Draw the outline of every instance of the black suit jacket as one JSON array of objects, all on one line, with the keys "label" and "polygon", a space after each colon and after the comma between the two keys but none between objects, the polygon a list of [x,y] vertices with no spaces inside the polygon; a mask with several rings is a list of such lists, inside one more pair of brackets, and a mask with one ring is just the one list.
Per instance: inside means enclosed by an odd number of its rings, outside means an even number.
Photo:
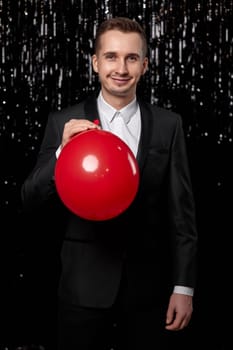
[{"label": "black suit jacket", "polygon": [[[90,307],[108,307],[112,305],[117,295],[123,270],[128,284],[127,294],[129,303],[146,304],[160,303],[172,290],[175,285],[194,287],[196,280],[196,261],[197,239],[195,216],[195,208],[187,158],[185,140],[180,116],[172,112],[139,100],[142,122],[142,129],[137,159],[140,171],[140,180],[139,189],[135,199],[128,209],[116,218],[104,221],[88,221],[68,212],[61,253],[62,270],[59,286],[59,295],[62,300],[78,305]],[[56,197],[59,202],[54,181],[54,172],[56,161],[55,153],[61,142],[64,124],[71,118],[84,118],[92,120],[99,118],[95,95],[78,104],[50,114],[48,120],[37,161],[34,168],[22,186],[22,200],[25,209],[38,208]]]}]

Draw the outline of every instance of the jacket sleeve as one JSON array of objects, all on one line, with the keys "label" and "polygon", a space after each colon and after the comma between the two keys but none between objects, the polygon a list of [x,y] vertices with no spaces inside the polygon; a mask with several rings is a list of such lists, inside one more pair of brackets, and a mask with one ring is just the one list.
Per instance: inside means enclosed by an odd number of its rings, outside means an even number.
[{"label": "jacket sleeve", "polygon": [[55,113],[51,113],[48,118],[43,139],[40,148],[35,165],[31,172],[25,180],[21,188],[21,196],[23,208],[26,210],[36,207],[40,206],[44,203],[48,201],[57,194],[56,193],[54,178],[54,172],[56,161],[56,151],[60,144],[62,136],[62,132],[61,127],[58,126]]},{"label": "jacket sleeve", "polygon": [[181,118],[177,118],[176,126],[171,147],[171,158],[169,176],[169,198],[170,227],[171,237],[172,237],[174,269],[174,283],[178,285],[182,285],[190,287],[194,287],[196,278],[196,268],[197,238],[195,204],[192,187],[191,179],[184,135]]}]

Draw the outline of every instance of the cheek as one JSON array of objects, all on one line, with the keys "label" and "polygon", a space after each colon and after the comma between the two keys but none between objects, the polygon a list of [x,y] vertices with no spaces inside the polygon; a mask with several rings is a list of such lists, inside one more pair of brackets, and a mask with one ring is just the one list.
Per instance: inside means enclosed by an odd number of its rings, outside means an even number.
[{"label": "cheek", "polygon": [[143,75],[145,71],[145,69],[142,65],[138,65],[134,67],[131,69],[131,75],[132,73],[135,77],[138,76],[136,77],[141,77],[141,75]]},{"label": "cheek", "polygon": [[138,78],[136,79],[139,80],[144,73],[144,70],[143,69],[139,69],[136,71],[135,72],[134,76]]},{"label": "cheek", "polygon": [[99,64],[98,67],[98,71],[99,75],[103,76],[103,77],[107,75],[112,72],[113,68],[112,66],[107,63],[103,64]]}]

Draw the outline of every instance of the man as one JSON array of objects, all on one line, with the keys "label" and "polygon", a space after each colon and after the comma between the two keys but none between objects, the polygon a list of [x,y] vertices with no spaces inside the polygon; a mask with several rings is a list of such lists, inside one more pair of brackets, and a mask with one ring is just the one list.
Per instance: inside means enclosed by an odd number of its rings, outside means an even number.
[{"label": "man", "polygon": [[[195,208],[186,152],[184,135],[180,116],[170,111],[150,105],[137,96],[137,84],[148,68],[147,45],[144,31],[136,21],[125,18],[114,18],[103,22],[96,34],[95,52],[92,58],[93,69],[98,75],[100,83],[100,91],[78,104],[50,114],[38,158],[34,168],[22,186],[22,200],[25,208],[39,208],[49,204],[55,197],[59,201],[54,182],[54,171],[57,158],[65,145],[78,133],[86,129],[101,128],[114,132],[126,142],[135,154],[140,170],[140,182],[138,192],[133,202],[127,210],[115,218],[103,221],[89,221],[68,212],[61,254],[62,267],[59,285],[59,334],[58,346],[59,350],[109,349],[114,346],[118,349],[169,349],[168,340],[172,331],[183,330],[189,323],[193,310],[193,296],[196,279],[196,267],[197,233],[195,219]],[[125,119],[124,130],[119,125],[119,113]],[[96,119],[100,121],[100,127],[95,123]]]}]

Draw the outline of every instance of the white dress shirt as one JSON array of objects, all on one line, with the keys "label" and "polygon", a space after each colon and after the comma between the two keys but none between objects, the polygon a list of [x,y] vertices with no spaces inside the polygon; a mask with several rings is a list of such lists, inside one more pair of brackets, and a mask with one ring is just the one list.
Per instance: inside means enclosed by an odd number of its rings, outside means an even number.
[{"label": "white dress shirt", "polygon": [[101,127],[105,130],[110,131],[122,139],[129,147],[132,151],[136,158],[140,136],[141,130],[141,124],[140,109],[137,102],[136,98],[130,103],[126,106],[120,110],[117,110],[107,103],[104,99],[101,92],[97,100],[97,104],[100,117]]}]

